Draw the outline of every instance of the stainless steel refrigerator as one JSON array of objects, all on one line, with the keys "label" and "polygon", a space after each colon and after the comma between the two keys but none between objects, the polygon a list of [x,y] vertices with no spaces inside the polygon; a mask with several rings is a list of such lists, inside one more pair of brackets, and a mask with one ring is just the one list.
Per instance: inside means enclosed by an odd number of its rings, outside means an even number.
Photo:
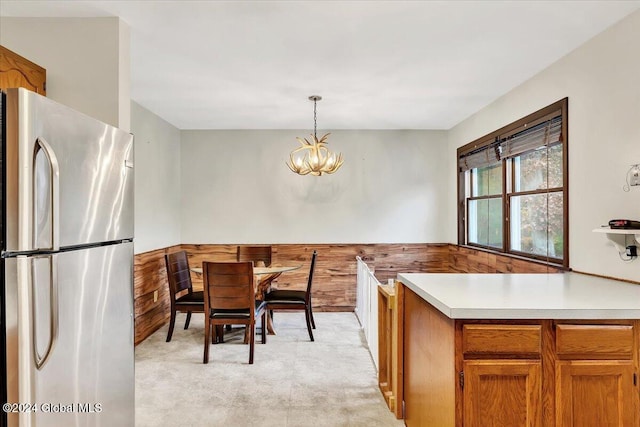
[{"label": "stainless steel refrigerator", "polygon": [[133,242],[133,136],[25,89],[8,89],[1,94],[0,137],[2,144],[0,167],[2,219],[0,223],[2,283],[0,289],[0,365],[3,410],[0,425],[27,427],[97,426],[120,427],[134,426]]}]

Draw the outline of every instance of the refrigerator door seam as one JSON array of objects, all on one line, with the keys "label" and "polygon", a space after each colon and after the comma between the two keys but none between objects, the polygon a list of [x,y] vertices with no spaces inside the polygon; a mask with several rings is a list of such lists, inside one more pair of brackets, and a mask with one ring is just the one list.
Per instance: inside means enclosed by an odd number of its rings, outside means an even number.
[{"label": "refrigerator door seam", "polygon": [[88,244],[61,247],[57,250],[40,250],[18,251],[5,251],[0,254],[0,258],[14,258],[20,256],[29,256],[46,255],[88,249],[97,247],[114,245],[133,242],[132,238],[124,239]]}]

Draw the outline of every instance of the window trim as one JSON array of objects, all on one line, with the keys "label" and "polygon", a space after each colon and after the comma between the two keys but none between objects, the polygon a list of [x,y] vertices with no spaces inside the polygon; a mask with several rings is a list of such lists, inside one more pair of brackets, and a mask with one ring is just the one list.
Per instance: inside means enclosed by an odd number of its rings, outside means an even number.
[{"label": "window trim", "polygon": [[[458,245],[467,246],[474,249],[532,261],[566,269],[569,269],[569,196],[568,127],[568,98],[564,98],[554,103],[458,148],[456,158],[457,178],[458,186],[457,190],[458,202],[457,214],[458,228]],[[507,192],[507,168],[506,164],[510,159],[501,159],[503,187],[502,199],[503,219],[503,248],[488,247],[466,242],[466,220],[468,216],[466,200],[466,182],[465,171],[460,170],[459,162],[461,157],[474,151],[495,145],[497,141],[521,132],[550,119],[560,114],[562,118],[561,130],[563,181],[562,187],[563,201],[563,259],[554,258],[510,250],[510,231],[509,227],[510,207],[509,203],[512,193],[522,194],[524,192]],[[557,192],[558,187],[541,190],[533,190],[533,193]]]}]

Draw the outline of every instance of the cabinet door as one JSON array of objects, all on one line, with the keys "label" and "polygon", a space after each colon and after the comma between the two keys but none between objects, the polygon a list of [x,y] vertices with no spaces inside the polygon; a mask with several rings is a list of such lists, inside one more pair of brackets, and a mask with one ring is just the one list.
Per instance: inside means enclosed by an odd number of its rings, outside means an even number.
[{"label": "cabinet door", "polygon": [[638,425],[634,409],[635,405],[633,377],[634,369],[632,361],[608,361],[558,361],[556,367],[556,423],[558,427],[564,426],[601,427],[625,427]]},{"label": "cabinet door", "polygon": [[12,51],[0,45],[0,89],[23,87],[42,95],[46,95],[46,70],[34,63],[24,58]]},{"label": "cabinet door", "polygon": [[537,360],[474,360],[464,362],[463,414],[465,427],[502,427],[506,426],[515,427],[521,426],[536,427],[541,425],[541,362]]}]

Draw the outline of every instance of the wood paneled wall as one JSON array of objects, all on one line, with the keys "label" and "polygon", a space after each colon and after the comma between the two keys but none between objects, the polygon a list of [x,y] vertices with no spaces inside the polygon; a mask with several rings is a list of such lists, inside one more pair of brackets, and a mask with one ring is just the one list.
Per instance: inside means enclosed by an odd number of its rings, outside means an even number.
[{"label": "wood paneled wall", "polygon": [[[306,286],[312,253],[315,249],[318,253],[314,275],[313,290],[313,301],[314,309],[320,311],[352,311],[355,307],[357,265],[355,256],[360,256],[375,272],[379,280],[385,281],[389,278],[395,278],[398,272],[417,271],[444,271],[441,265],[446,264],[448,253],[448,244],[317,244],[311,245],[289,244],[273,244],[272,249],[272,264],[288,265],[303,265],[300,269],[285,273],[276,280],[278,288],[294,287],[300,289]],[[180,247],[188,252],[191,266],[201,265],[202,261],[236,261],[237,245],[189,245],[185,244]],[[194,287],[202,288],[202,279],[193,274]]]},{"label": "wood paneled wall", "polygon": [[134,255],[134,307],[135,329],[135,344],[140,343],[159,328],[167,322],[170,312],[169,293],[164,255],[181,249],[179,245]]},{"label": "wood paneled wall", "polygon": [[[556,269],[527,261],[448,244],[316,244],[312,245],[290,244],[273,244],[272,249],[272,264],[302,264],[300,269],[282,274],[276,282],[278,288],[304,288],[308,277],[310,260],[313,249],[318,251],[313,287],[313,303],[315,311],[353,311],[355,307],[357,267],[355,256],[359,256],[373,269],[376,276],[382,283],[402,272],[525,273],[539,273],[556,272]],[[209,244],[198,245],[183,244],[135,255],[134,265],[135,325],[135,343],[139,343],[168,321],[170,308],[168,286],[163,254],[186,249],[191,266],[200,266],[203,261],[236,261],[237,245]],[[195,289],[202,289],[202,278],[193,273],[192,280]],[[157,301],[153,297],[157,290]]]},{"label": "wood paneled wall", "polygon": [[560,269],[539,263],[532,262],[524,259],[520,259],[493,253],[477,250],[471,248],[454,245],[449,245],[449,262],[448,271],[458,273],[556,273],[561,271]]}]

